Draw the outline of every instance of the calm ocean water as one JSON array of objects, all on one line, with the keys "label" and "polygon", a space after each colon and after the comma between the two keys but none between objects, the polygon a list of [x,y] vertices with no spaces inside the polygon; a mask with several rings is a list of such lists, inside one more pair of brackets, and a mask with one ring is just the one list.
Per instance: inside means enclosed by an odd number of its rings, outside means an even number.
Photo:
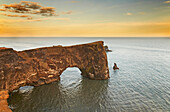
[{"label": "calm ocean water", "polygon": [[[46,85],[36,87],[29,91],[23,92],[19,91],[11,93],[8,101],[10,108],[15,112],[83,112],[170,112],[170,38],[102,38],[0,38],[0,46],[7,47],[11,47],[18,51],[22,50],[29,49],[46,46],[61,45],[65,46],[92,42],[94,41],[103,40],[108,47],[114,52],[107,53],[109,63],[110,75],[110,79],[101,81],[95,80],[90,80],[86,78],[81,77],[80,72],[78,68],[69,68],[64,71],[61,76],[61,81]],[[112,68],[115,61],[120,69],[119,71],[113,71]]]}]

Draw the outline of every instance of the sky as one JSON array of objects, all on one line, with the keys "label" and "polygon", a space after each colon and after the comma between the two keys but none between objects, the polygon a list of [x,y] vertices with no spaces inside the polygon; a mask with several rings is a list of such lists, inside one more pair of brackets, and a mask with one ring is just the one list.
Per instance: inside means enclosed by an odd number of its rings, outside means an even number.
[{"label": "sky", "polygon": [[0,0],[0,37],[170,37],[170,0],[29,0],[25,1],[21,0]]}]

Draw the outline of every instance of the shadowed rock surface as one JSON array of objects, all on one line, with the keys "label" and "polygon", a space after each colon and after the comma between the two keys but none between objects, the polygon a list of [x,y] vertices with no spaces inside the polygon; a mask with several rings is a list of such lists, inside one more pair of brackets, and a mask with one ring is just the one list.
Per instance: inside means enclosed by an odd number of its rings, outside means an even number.
[{"label": "shadowed rock surface", "polygon": [[0,48],[0,91],[5,90],[11,92],[16,89],[17,89],[22,86],[38,86],[60,80],[60,76],[65,69],[69,67],[78,67],[82,73],[81,75],[90,79],[99,80],[109,79],[109,72],[106,52],[104,47],[103,45],[103,41],[100,41],[92,43],[79,45],[71,46],[64,47],[60,46],[47,47],[17,52],[11,48]]},{"label": "shadowed rock surface", "polygon": [[118,68],[116,63],[114,63],[113,70],[119,70],[119,68]]},{"label": "shadowed rock surface", "polygon": [[105,46],[104,47],[106,52],[111,52],[113,51],[109,49],[107,45]]}]

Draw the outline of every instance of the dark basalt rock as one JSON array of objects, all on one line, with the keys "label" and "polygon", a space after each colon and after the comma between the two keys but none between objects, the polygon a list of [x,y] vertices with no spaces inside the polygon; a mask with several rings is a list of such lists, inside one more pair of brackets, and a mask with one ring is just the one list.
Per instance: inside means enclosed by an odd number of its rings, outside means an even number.
[{"label": "dark basalt rock", "polygon": [[105,46],[104,47],[106,52],[111,52],[113,51],[109,49],[107,45]]},{"label": "dark basalt rock", "polygon": [[90,79],[99,80],[109,79],[109,71],[108,66],[107,57],[104,46],[103,45],[103,41],[99,41],[97,42],[87,44],[71,46],[64,47],[60,46],[47,47],[41,48],[22,51],[18,52],[14,50],[11,48],[0,48],[0,91],[4,91],[3,90],[11,92],[16,89],[17,89],[22,86],[38,86],[60,80],[60,76],[65,69],[69,67],[78,67],[82,73],[81,75]]},{"label": "dark basalt rock", "polygon": [[119,68],[118,68],[116,63],[114,63],[113,70],[119,70]]}]

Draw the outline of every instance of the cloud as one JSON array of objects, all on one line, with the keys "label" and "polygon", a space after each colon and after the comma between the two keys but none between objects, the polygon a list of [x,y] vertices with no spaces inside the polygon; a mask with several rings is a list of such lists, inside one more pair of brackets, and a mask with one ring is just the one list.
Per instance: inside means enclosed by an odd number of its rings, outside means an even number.
[{"label": "cloud", "polygon": [[[33,20],[33,21],[43,21],[43,20],[62,20],[62,21],[69,21],[70,19],[69,18],[41,18],[41,19],[35,19],[35,20]],[[26,20],[29,21],[29,20]],[[32,20],[31,21],[32,21]]]},{"label": "cloud", "polygon": [[25,20],[21,19],[15,20],[14,19],[6,20],[5,19],[1,20],[2,22],[9,23],[23,22],[35,22],[47,20],[57,20],[64,21],[68,21],[71,19],[69,18],[40,18],[38,19],[29,19]]},{"label": "cloud", "polygon": [[68,1],[65,3],[77,3],[81,1],[79,1]]},{"label": "cloud", "polygon": [[126,27],[124,26],[128,27],[132,27],[135,26],[133,27],[142,26],[170,26],[170,22],[107,22],[105,23],[100,23],[86,24],[77,24],[73,26],[77,27],[75,26],[91,27],[95,27],[94,26],[98,28],[99,26],[99,28],[104,26],[107,27],[111,27],[109,28],[116,27],[123,27],[121,26]]},{"label": "cloud", "polygon": [[[56,8],[52,7],[45,7],[41,5],[36,2],[24,1],[19,2],[21,3],[5,4],[0,5],[2,7],[4,7],[0,9],[0,11],[7,12],[11,12],[12,14],[10,14],[0,13],[0,15],[3,15],[9,17],[14,17],[27,18],[27,20],[19,20],[15,22],[31,22],[35,21],[50,20],[63,20],[67,21],[70,19],[66,18],[56,18],[50,19],[42,17],[37,19],[33,18],[33,15],[37,15],[49,17],[50,16],[59,16],[59,14],[56,14]],[[66,11],[68,12],[64,12],[60,13],[65,15],[68,14],[68,15],[73,13],[72,12],[72,11]],[[73,3],[74,3],[79,1],[70,1]],[[14,12],[16,14],[13,14]],[[22,14],[24,15],[21,15]]]},{"label": "cloud", "polygon": [[7,5],[8,4],[3,4],[4,8],[5,9],[1,9],[1,11],[5,11],[19,13],[35,14],[42,14],[44,16],[51,16],[55,15],[55,8],[53,7],[44,7],[35,2],[25,1],[21,1],[20,3],[16,3]]},{"label": "cloud", "polygon": [[147,14],[144,12],[139,12],[138,14],[143,15]]},{"label": "cloud", "polygon": [[0,13],[0,15],[2,15],[10,17],[21,17],[29,19],[31,19],[31,16],[27,15],[14,15],[8,14]]},{"label": "cloud", "polygon": [[[4,7],[1,9],[0,10],[0,11],[9,12],[15,13],[30,14],[34,14],[44,16],[58,16],[55,11],[55,8],[53,7],[44,7],[40,5],[36,2],[24,1],[19,2],[21,3],[8,4],[10,5],[6,4],[0,5]],[[32,19],[32,16],[28,15],[30,16],[22,15],[14,15],[4,14],[0,14],[2,15],[10,17],[27,17],[27,19]]]},{"label": "cloud", "polygon": [[71,3],[78,3],[80,1],[71,1]]},{"label": "cloud", "polygon": [[166,1],[163,3],[170,3],[170,1]]},{"label": "cloud", "polygon": [[8,11],[5,9],[0,9],[0,11]]},{"label": "cloud", "polygon": [[0,26],[4,26],[4,24],[0,24]]},{"label": "cloud", "polygon": [[130,16],[134,14],[128,12],[129,13],[127,13],[124,15]]},{"label": "cloud", "polygon": [[26,8],[39,9],[42,7],[42,6],[35,2],[25,1],[21,1],[21,5],[22,3]]},{"label": "cloud", "polygon": [[43,7],[39,10],[41,11],[37,13],[41,13],[43,17],[44,16],[51,16],[55,15],[55,8],[51,7]]},{"label": "cloud", "polygon": [[62,12],[62,14],[72,14],[72,11],[68,11],[66,12]]}]

